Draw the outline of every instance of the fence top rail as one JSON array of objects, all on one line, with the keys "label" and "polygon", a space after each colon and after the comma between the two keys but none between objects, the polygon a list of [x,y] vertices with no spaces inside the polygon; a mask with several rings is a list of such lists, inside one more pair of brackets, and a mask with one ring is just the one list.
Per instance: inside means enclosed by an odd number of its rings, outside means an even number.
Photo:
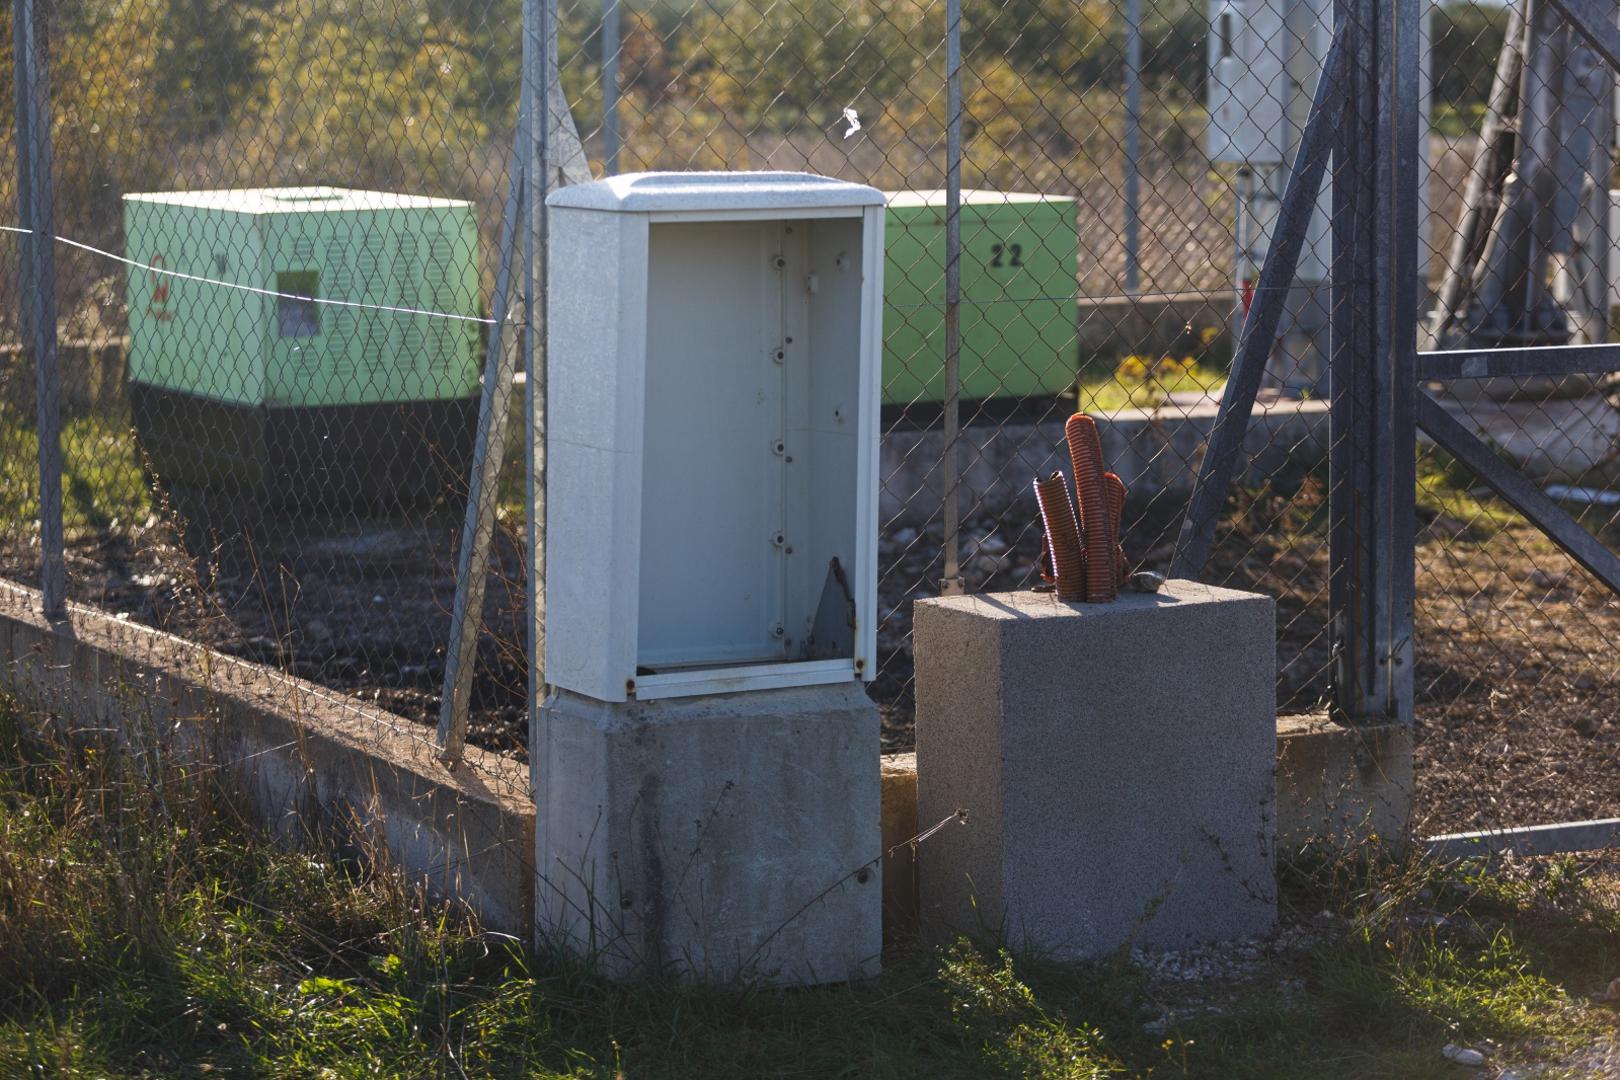
[{"label": "fence top rail", "polygon": [[1603,374],[1620,369],[1620,344],[1591,344],[1464,350],[1419,351],[1417,368],[1420,381],[1444,381],[1466,378],[1556,376],[1580,374]]}]

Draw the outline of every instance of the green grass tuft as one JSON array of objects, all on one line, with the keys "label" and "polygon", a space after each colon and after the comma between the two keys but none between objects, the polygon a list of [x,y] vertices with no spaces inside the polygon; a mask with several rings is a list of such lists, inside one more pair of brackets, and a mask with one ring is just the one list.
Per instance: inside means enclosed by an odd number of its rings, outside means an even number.
[{"label": "green grass tuft", "polygon": [[[135,526],[144,522],[152,511],[151,491],[141,466],[137,444],[127,418],[96,414],[65,419],[62,432],[64,527],[70,538],[92,531]],[[23,417],[12,407],[0,401],[0,520],[9,523],[37,523],[39,512],[38,435],[31,419]]]}]

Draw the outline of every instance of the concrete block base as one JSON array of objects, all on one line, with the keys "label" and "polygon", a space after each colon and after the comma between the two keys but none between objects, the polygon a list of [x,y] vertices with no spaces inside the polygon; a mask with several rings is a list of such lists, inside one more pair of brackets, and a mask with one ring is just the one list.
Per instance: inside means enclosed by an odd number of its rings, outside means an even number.
[{"label": "concrete block base", "polygon": [[1288,860],[1311,846],[1333,850],[1346,850],[1377,841],[1399,851],[1408,841],[1414,777],[1412,731],[1400,724],[1348,728],[1320,715],[1281,717],[1277,724],[1276,788],[1278,797],[1277,840],[1280,858]]},{"label": "concrete block base", "polygon": [[881,947],[879,716],[860,686],[852,683],[649,702],[604,703],[558,692],[545,703],[535,755],[538,936],[589,958],[612,976],[676,975],[709,981],[760,980],[790,985],[842,981],[877,974]]},{"label": "concrete block base", "polygon": [[1001,933],[1010,945],[1066,960],[1106,955],[1127,941],[1156,949],[1263,934],[1273,926],[1277,907],[1273,859],[1275,719],[1274,607],[1270,598],[1174,580],[1158,595],[1127,594],[1111,605],[1070,604],[1050,594],[1014,593],[931,599],[916,603],[918,821],[933,822],[964,809],[966,826],[943,830],[920,849],[919,890],[924,934]]},{"label": "concrete block base", "polygon": [[883,856],[883,932],[885,944],[893,943],[916,930],[918,904],[916,865],[918,849],[909,842],[919,834],[916,795],[916,759],[913,753],[883,755],[881,766],[881,836]]}]

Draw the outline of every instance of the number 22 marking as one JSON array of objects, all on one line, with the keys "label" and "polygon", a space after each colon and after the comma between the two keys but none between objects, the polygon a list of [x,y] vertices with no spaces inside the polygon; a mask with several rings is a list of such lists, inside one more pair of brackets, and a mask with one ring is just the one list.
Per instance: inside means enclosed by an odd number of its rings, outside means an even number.
[{"label": "number 22 marking", "polygon": [[1003,258],[1004,252],[1008,257],[1008,261],[1005,265],[1015,268],[1022,267],[1022,244],[1007,244],[995,243],[991,248],[993,257],[989,265],[994,268],[1004,267]]}]

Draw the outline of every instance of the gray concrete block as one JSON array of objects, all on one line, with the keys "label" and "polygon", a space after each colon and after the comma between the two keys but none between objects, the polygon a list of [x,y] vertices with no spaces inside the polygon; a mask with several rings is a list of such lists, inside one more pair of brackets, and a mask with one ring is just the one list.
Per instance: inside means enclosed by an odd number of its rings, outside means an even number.
[{"label": "gray concrete block", "polygon": [[1070,604],[1050,594],[1010,593],[923,600],[915,608],[919,829],[965,810],[967,824],[943,829],[919,850],[920,908],[925,934],[1002,933],[1010,945],[1068,959],[1106,955],[1125,942],[1164,949],[1264,933],[1275,923],[1276,889],[1273,865],[1275,713],[1274,605],[1270,598],[1174,580],[1158,595],[1126,594],[1115,604]]},{"label": "gray concrete block", "polygon": [[561,692],[546,701],[535,755],[538,935],[587,957],[613,976],[672,974],[709,981],[754,980],[796,985],[840,981],[877,974],[881,949],[880,752],[878,712],[858,684],[847,684],[645,702],[604,703]]}]

